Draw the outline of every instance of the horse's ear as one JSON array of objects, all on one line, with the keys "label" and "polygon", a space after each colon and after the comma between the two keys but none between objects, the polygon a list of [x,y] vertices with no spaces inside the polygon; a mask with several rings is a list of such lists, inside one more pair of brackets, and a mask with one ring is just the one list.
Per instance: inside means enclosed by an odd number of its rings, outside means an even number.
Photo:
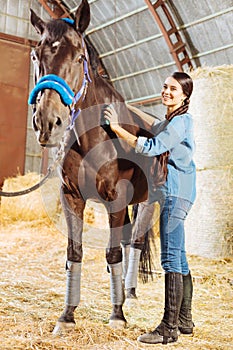
[{"label": "horse's ear", "polygon": [[90,22],[90,7],[87,0],[82,0],[82,2],[78,8],[75,15],[75,22],[76,28],[79,32],[83,33],[86,29],[88,26]]},{"label": "horse's ear", "polygon": [[31,14],[30,19],[31,23],[39,34],[42,35],[44,31],[45,27],[45,23],[41,18],[37,16],[35,12],[31,9],[30,8]]}]

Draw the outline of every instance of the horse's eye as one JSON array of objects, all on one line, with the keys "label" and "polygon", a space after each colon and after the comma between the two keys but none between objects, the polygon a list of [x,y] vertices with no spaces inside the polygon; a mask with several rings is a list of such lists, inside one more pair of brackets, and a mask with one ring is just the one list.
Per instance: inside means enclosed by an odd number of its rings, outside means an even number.
[{"label": "horse's eye", "polygon": [[32,51],[31,54],[31,59],[33,62],[37,61],[37,57],[35,51]]},{"label": "horse's eye", "polygon": [[82,53],[80,56],[79,54],[78,61],[80,63],[82,63],[85,57]]}]

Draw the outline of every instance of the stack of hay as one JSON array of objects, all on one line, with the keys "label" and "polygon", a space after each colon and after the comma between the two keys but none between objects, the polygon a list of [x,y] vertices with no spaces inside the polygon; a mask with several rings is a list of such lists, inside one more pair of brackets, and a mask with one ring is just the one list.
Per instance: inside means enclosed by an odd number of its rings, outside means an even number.
[{"label": "stack of hay", "polygon": [[[58,178],[51,178],[40,188],[27,194],[15,197],[2,197],[1,202],[1,222],[7,224],[19,221],[37,222],[54,220],[60,209],[59,200],[59,182]],[[2,190],[6,192],[14,192],[26,189],[39,182],[41,178],[41,176],[35,173],[28,173],[28,174],[6,179]]]},{"label": "stack of hay", "polygon": [[233,255],[233,146],[233,115],[232,111],[233,99],[233,91],[232,87],[233,75],[233,65],[229,66],[211,67],[199,68],[190,74],[194,81],[194,90],[191,98],[190,111],[193,116],[195,128],[196,151],[195,158],[197,169],[197,199],[187,219],[186,226],[186,245],[188,253],[198,255],[214,258],[219,258]]},{"label": "stack of hay", "polygon": [[[58,177],[51,177],[40,188],[27,194],[14,197],[1,197],[0,216],[1,223],[7,225],[22,222],[27,222],[27,225],[34,226],[40,224],[46,224],[54,226],[66,236],[67,234],[67,230],[66,221],[60,203],[60,181]],[[106,211],[103,205],[88,201],[84,213],[84,222],[85,240],[96,246],[96,242],[95,241],[99,239],[98,245],[106,247],[107,245],[109,225]],[[41,176],[44,176],[36,173],[29,173],[27,174],[5,179],[2,190],[5,192],[15,192],[30,188],[41,180]],[[103,235],[103,230],[107,231],[107,234]],[[97,231],[99,235],[95,235]]]}]

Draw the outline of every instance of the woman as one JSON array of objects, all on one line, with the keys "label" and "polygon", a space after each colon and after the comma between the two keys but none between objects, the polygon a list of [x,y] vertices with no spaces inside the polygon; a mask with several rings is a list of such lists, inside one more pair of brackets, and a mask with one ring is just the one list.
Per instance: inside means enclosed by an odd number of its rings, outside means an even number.
[{"label": "woman", "polygon": [[[177,341],[178,337],[178,328],[181,333],[188,334],[192,333],[194,325],[192,321],[191,308],[193,286],[185,251],[185,244],[184,221],[195,199],[196,193],[196,169],[192,158],[195,146],[193,135],[193,123],[191,115],[187,112],[193,88],[193,82],[188,74],[181,72],[176,72],[165,80],[161,93],[163,105],[167,107],[166,121],[153,126],[156,136],[149,139],[142,137],[136,137],[121,127],[118,123],[118,117],[116,111],[110,106],[105,111],[105,116],[110,123],[111,129],[121,138],[134,148],[136,152],[149,157],[154,157],[169,152],[167,168],[168,172],[166,182],[155,189],[151,180],[149,180],[149,195],[148,202],[140,204],[144,217],[151,217],[153,203],[159,201],[161,210],[160,223],[161,264],[165,272],[165,303],[164,314],[160,324],[152,332],[144,334],[138,337],[139,342],[154,344],[161,343],[165,344]],[[153,117],[146,115],[147,121],[153,125],[154,121]],[[158,132],[160,125],[162,130]],[[139,232],[135,235],[143,234]],[[139,215],[138,220],[142,219]]]}]

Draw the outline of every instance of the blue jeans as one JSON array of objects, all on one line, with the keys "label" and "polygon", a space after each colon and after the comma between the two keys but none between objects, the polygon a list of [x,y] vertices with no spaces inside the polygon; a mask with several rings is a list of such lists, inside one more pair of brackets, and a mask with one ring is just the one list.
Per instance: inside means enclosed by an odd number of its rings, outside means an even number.
[{"label": "blue jeans", "polygon": [[186,256],[185,245],[185,241],[184,222],[187,215],[193,204],[187,200],[180,198],[171,196],[167,196],[160,204],[161,209],[160,220],[160,233],[161,255],[161,264],[165,272],[176,272],[185,275],[189,274],[189,268]]},{"label": "blue jeans", "polygon": [[[189,273],[189,268],[186,256],[185,247],[185,241],[184,222],[187,215],[193,204],[187,200],[180,198],[171,196],[167,196],[162,192],[158,192],[156,199],[160,205],[160,233],[161,255],[161,264],[165,272],[177,272],[186,275]],[[134,225],[132,241],[135,247],[136,247],[144,242],[144,233],[153,225],[152,220],[154,209],[154,203],[150,203],[148,200],[139,204],[138,213],[135,224]]]}]

